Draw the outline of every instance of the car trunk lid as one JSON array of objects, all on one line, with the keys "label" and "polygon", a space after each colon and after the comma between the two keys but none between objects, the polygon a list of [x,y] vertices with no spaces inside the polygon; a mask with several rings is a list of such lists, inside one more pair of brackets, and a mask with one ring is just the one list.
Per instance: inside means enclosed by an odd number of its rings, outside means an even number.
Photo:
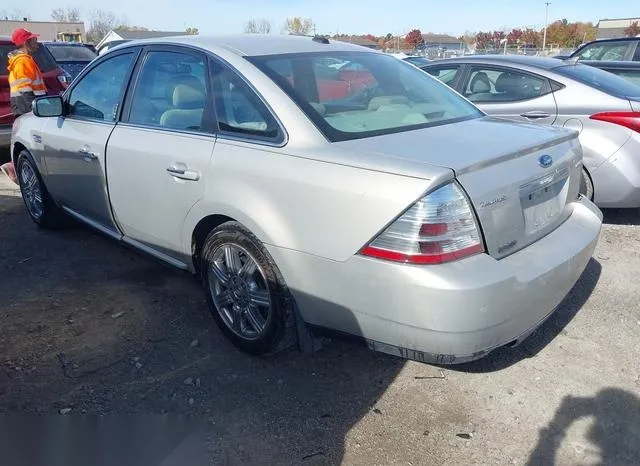
[{"label": "car trunk lid", "polygon": [[351,148],[414,161],[421,160],[425,163],[451,169],[467,194],[477,214],[489,254],[498,259],[524,248],[555,229],[571,214],[572,202],[578,196],[582,163],[582,152],[575,132],[487,117],[460,123],[438,126],[425,129],[339,143]]}]

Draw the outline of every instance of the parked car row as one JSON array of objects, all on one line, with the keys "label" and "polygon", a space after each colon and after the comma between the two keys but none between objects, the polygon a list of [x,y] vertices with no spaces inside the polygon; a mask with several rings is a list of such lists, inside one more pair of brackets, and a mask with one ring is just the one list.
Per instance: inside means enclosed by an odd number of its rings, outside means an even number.
[{"label": "parked car row", "polygon": [[601,207],[640,207],[640,88],[617,76],[589,66],[550,58],[507,56],[472,56],[431,63],[421,68],[448,85],[477,105],[488,114],[520,121],[532,122],[540,125],[570,128],[578,132],[584,155],[581,191]]},{"label": "parked car row", "polygon": [[[319,38],[247,35],[213,38],[194,36],[123,44],[93,60],[61,95],[36,99],[33,112],[16,120],[11,149],[28,215],[41,227],[60,227],[70,217],[200,278],[211,311],[223,333],[239,348],[257,354],[273,353],[297,344],[303,348],[326,331],[354,336],[375,350],[421,361],[451,364],[477,359],[502,346],[519,344],[550,316],[581,276],[594,251],[602,225],[602,212],[580,193],[583,153],[577,132],[555,125],[536,125],[490,117],[458,93],[415,66],[384,54],[351,44]],[[501,77],[502,85],[489,80],[488,95],[516,88],[519,80]],[[324,91],[330,78],[348,84],[337,94]],[[466,67],[455,83],[468,79]]]}]

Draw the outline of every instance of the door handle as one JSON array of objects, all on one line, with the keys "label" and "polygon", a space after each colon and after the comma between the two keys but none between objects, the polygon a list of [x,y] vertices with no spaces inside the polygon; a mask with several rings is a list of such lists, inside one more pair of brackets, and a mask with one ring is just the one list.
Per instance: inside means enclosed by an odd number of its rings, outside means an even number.
[{"label": "door handle", "polygon": [[549,113],[540,111],[532,111],[530,112],[522,113],[521,116],[530,119],[536,119],[547,118],[551,116]]},{"label": "door handle", "polygon": [[188,170],[188,167],[183,163],[179,162],[175,162],[166,168],[166,172],[170,175],[175,178],[192,181],[196,181],[200,178],[200,174],[196,171]]},{"label": "door handle", "polygon": [[80,150],[79,148],[79,153],[83,155],[86,161],[87,160],[93,160],[97,159],[98,155],[97,153],[90,151],[88,146],[83,146]]}]

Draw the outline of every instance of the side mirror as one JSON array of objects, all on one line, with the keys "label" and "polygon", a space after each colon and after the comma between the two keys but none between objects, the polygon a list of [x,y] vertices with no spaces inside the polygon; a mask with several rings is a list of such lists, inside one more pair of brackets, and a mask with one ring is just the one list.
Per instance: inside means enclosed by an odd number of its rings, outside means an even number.
[{"label": "side mirror", "polygon": [[46,96],[36,98],[32,103],[32,110],[34,115],[38,117],[58,117],[63,115],[63,101],[61,96]]}]

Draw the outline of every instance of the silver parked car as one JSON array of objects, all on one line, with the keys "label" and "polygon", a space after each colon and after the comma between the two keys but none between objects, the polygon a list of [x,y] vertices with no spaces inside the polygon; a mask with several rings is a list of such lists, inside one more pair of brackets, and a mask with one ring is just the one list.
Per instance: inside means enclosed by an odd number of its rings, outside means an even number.
[{"label": "silver parked car", "polygon": [[[27,210],[36,224],[54,228],[68,215],[162,260],[199,275],[216,322],[231,341],[249,353],[268,353],[288,347],[319,330],[329,329],[361,337],[373,349],[423,361],[455,363],[476,359],[501,346],[520,342],[551,314],[578,280],[592,255],[601,230],[602,212],[579,193],[582,152],[575,132],[492,119],[430,75],[393,57],[343,42],[308,37],[243,35],[223,38],[192,37],[125,43],[93,61],[62,96],[37,99],[33,113],[19,118],[13,132],[12,152]],[[355,66],[334,67],[339,60]]]},{"label": "silver parked car", "polygon": [[640,88],[622,78],[590,66],[566,62],[551,58],[512,56],[476,56],[431,63],[421,68],[444,81],[488,114],[523,121],[568,128],[578,131],[584,154],[584,170],[581,191],[601,207],[633,208],[640,207],[640,106]]}]

